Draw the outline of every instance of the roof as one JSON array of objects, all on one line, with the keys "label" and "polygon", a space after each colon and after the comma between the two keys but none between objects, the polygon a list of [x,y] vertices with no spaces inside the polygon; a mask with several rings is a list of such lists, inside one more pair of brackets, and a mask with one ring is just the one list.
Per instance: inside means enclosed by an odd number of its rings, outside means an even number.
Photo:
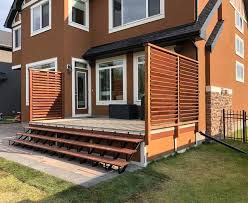
[{"label": "roof", "polygon": [[141,47],[145,44],[149,42],[150,43],[158,44],[166,42],[170,42],[201,37],[205,37],[200,35],[203,33],[201,31],[206,28],[206,26],[211,19],[211,17],[216,9],[220,6],[222,0],[209,0],[209,1],[199,16],[196,22],[189,24],[172,28],[167,29],[160,31],[151,33],[144,35],[123,40],[103,45],[91,48],[83,56],[84,58],[90,60],[109,55],[114,54],[112,53],[119,54],[123,54],[128,52],[133,51],[139,47]]},{"label": "roof", "polygon": [[12,36],[11,32],[4,31],[0,30],[0,49],[12,50]]},{"label": "roof", "polygon": [[8,15],[5,22],[4,26],[7,28],[12,28],[12,23],[18,11],[19,12],[20,12],[22,8],[22,5],[24,0],[14,0],[11,7]]}]

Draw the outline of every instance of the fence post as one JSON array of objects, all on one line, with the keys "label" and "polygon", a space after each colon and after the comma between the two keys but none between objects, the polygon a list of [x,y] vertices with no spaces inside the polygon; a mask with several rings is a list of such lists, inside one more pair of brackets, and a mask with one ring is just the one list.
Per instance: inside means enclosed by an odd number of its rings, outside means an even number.
[{"label": "fence post", "polygon": [[224,139],[226,139],[226,131],[225,118],[225,109],[223,109],[223,129]]},{"label": "fence post", "polygon": [[243,114],[242,118],[243,122],[243,140],[242,138],[243,143],[245,143],[246,133],[246,113],[243,109]]}]

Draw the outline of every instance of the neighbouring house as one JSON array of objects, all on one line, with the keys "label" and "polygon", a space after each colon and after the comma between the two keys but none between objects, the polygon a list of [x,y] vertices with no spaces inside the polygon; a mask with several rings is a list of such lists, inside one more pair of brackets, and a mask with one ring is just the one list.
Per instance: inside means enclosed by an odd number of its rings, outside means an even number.
[{"label": "neighbouring house", "polygon": [[0,113],[3,113],[3,115],[16,115],[17,112],[20,112],[21,108],[21,93],[20,95],[21,87],[21,78],[20,71],[16,71],[12,70],[12,36],[11,32],[8,32],[0,30]]},{"label": "neighbouring house", "polygon": [[[184,149],[196,143],[199,131],[207,132],[213,136],[221,133],[221,113],[223,108],[247,109],[248,103],[244,100],[248,88],[246,79],[247,67],[246,49],[248,0],[138,0],[132,1],[126,0],[15,0],[14,1],[4,26],[13,29],[13,65],[21,68],[22,82],[22,101],[21,110],[23,122],[30,121],[30,127],[24,137],[31,137],[30,141],[23,140],[23,135],[12,143],[35,147],[61,154],[73,156],[86,160],[117,166],[123,170],[131,160],[142,165],[153,159]],[[54,138],[36,135],[40,132],[53,134]],[[114,156],[114,161],[109,159],[105,155]],[[145,120],[137,120],[144,114]],[[71,152],[70,148],[77,149],[77,152]],[[123,163],[123,154],[128,158]]]}]

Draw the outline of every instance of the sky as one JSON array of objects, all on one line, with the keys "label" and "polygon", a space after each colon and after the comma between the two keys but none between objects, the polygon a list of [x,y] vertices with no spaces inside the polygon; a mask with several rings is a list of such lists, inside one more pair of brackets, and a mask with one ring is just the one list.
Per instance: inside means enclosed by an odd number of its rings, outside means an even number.
[{"label": "sky", "polygon": [[13,0],[0,0],[0,29],[2,30],[6,30],[3,25],[5,21],[11,6],[13,2]]}]

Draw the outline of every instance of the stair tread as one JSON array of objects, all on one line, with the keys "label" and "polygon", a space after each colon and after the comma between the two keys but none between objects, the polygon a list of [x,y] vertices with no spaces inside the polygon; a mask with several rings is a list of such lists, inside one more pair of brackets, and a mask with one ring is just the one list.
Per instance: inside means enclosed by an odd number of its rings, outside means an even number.
[{"label": "stair tread", "polygon": [[44,135],[31,134],[27,133],[18,133],[16,134],[21,136],[21,135],[30,137],[39,139],[53,141],[63,143],[70,144],[82,147],[86,147],[91,148],[103,150],[120,153],[129,154],[129,155],[133,154],[138,151],[126,148],[122,148],[110,146],[103,145],[90,143],[80,141],[76,141],[60,138],[49,137]]},{"label": "stair tread", "polygon": [[122,141],[134,143],[138,143],[143,142],[143,139],[135,138],[125,137],[109,135],[104,135],[91,133],[81,132],[65,130],[57,129],[46,128],[34,127],[28,126],[26,129],[42,131],[52,132],[57,133],[68,134],[73,135],[86,137],[90,137],[106,139],[111,140]]},{"label": "stair tread", "polygon": [[14,139],[13,142],[26,145],[27,146],[36,147],[38,148],[47,150],[63,154],[68,155],[75,157],[89,160],[109,164],[120,167],[124,167],[128,165],[130,163],[124,160],[114,160],[109,158],[96,156],[96,155],[89,154],[82,152],[74,152],[57,147],[52,147],[50,146],[33,143],[32,143],[29,141]]}]

